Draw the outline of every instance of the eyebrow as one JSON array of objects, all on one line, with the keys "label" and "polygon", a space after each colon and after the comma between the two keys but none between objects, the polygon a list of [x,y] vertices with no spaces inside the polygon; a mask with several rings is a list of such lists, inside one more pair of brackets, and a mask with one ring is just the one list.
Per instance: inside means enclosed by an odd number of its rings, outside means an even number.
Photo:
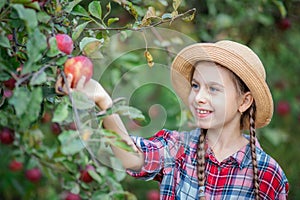
[{"label": "eyebrow", "polygon": [[[224,85],[220,83],[213,81],[209,81],[211,82],[206,83],[206,85],[216,85],[220,87],[224,88]],[[191,82],[195,82],[199,84],[200,83],[196,80],[194,79],[193,78]]]}]

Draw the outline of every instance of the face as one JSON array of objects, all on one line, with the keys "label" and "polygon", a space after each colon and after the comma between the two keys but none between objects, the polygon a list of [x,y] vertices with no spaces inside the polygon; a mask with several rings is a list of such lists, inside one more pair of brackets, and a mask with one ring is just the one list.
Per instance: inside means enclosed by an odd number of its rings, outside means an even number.
[{"label": "face", "polygon": [[191,87],[191,91],[189,97],[189,103],[190,109],[193,114],[195,118],[196,126],[207,129],[223,129],[231,126],[236,127],[240,125],[240,117],[239,108],[242,101],[240,96],[233,81],[231,71],[214,63],[210,62],[200,62],[195,66],[195,70],[192,78]]}]

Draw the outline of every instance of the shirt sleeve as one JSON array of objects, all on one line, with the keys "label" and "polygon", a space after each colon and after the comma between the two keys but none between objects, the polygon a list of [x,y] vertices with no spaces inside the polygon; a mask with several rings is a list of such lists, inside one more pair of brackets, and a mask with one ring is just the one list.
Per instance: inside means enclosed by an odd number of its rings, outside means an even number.
[{"label": "shirt sleeve", "polygon": [[144,154],[144,165],[140,171],[127,170],[127,173],[132,176],[138,178],[145,180],[151,180],[155,179],[159,181],[161,178],[164,169],[170,167],[175,164],[176,155],[179,147],[180,143],[179,133],[175,131],[163,130],[157,132],[154,136],[148,139],[136,136],[131,136],[131,137],[136,145]]}]

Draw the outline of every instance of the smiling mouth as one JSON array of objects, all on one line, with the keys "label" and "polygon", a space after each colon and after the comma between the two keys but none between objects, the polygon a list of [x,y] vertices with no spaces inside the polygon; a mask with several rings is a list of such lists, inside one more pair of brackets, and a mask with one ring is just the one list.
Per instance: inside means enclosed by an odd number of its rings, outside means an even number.
[{"label": "smiling mouth", "polygon": [[204,118],[202,117],[207,117],[208,115],[212,113],[212,111],[204,109],[197,109],[196,107],[196,112],[198,116],[199,117]]},{"label": "smiling mouth", "polygon": [[199,109],[196,109],[197,113],[202,114],[208,114],[212,112],[208,110]]}]

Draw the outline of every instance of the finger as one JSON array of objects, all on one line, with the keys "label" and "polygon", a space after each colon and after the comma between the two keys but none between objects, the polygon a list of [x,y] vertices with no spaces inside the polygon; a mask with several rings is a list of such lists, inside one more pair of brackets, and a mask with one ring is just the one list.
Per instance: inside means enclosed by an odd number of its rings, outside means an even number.
[{"label": "finger", "polygon": [[69,85],[67,85],[70,89],[71,85],[71,84],[73,80],[73,75],[72,74],[68,74],[66,78],[67,78],[67,84]]},{"label": "finger", "polygon": [[134,141],[126,141],[127,145],[131,146],[133,151],[136,153],[138,153],[138,149],[134,143],[132,142]]},{"label": "finger", "polygon": [[62,88],[59,89],[65,94],[69,94],[68,93],[71,87],[71,83],[73,79],[73,76],[70,74],[69,73],[65,80],[65,82]]},{"label": "finger", "polygon": [[76,89],[80,90],[84,88],[85,80],[86,82],[86,77],[84,76],[82,76],[79,80],[77,84]]}]

